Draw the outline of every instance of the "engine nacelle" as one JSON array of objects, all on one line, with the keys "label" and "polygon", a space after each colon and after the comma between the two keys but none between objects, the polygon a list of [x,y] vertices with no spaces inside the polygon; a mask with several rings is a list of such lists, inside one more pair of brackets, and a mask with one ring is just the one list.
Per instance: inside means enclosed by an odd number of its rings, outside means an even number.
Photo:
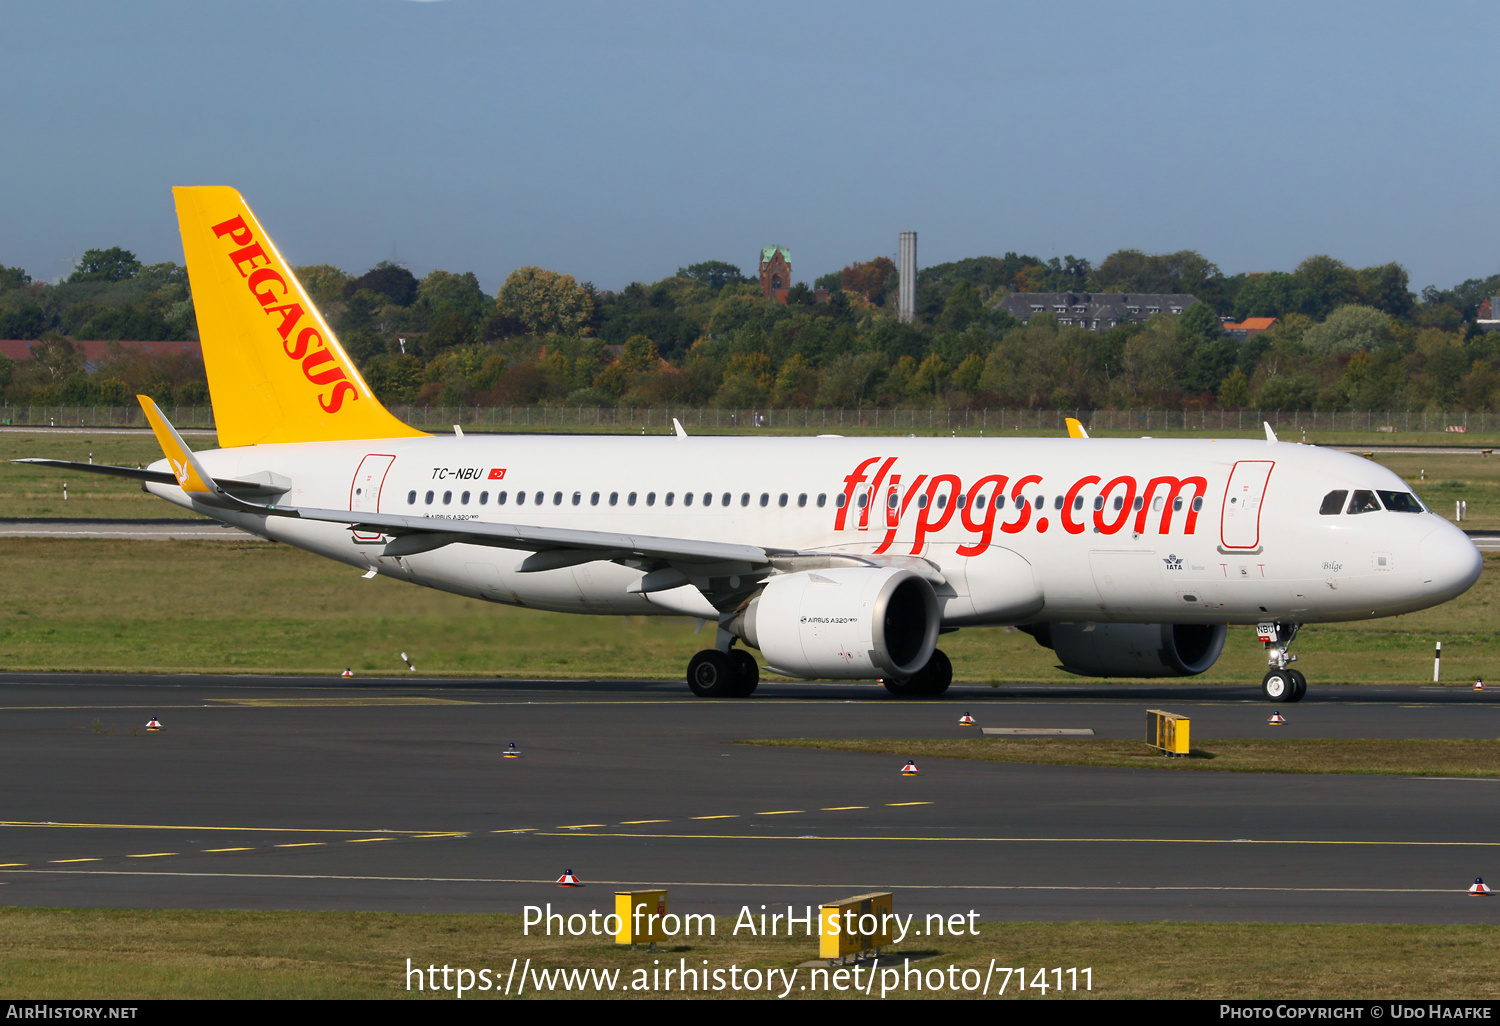
[{"label": "engine nacelle", "polygon": [[909,571],[895,568],[847,567],[798,572],[770,578],[760,595],[750,603],[738,624],[739,632],[750,645],[759,649],[774,671],[801,678],[866,679],[881,677],[907,678],[926,665],[936,645],[941,616],[933,588],[925,579]]},{"label": "engine nacelle", "polygon": [[1198,675],[1212,667],[1221,654],[1227,633],[1226,625],[1190,624],[1127,624],[1102,622],[1092,625],[1081,623],[1044,623],[1025,625],[1022,629],[1033,635],[1039,643],[1054,650],[1064,668],[1076,674],[1100,677],[1165,677]]}]

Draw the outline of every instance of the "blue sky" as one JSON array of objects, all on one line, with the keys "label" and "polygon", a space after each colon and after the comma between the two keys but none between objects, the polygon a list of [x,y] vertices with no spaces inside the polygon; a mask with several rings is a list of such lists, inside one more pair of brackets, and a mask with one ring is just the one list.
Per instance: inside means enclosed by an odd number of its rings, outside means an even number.
[{"label": "blue sky", "polygon": [[0,206],[0,262],[56,279],[85,248],[123,245],[149,261],[182,260],[169,189],[176,184],[236,185],[294,263],[330,262],[356,273],[394,254],[420,275],[435,267],[475,271],[490,292],[518,265],[540,264],[610,288],[662,278],[688,262],[723,258],[750,272],[761,245],[789,245],[798,279],[895,250],[900,230],[917,229],[921,264],[1010,251],[1101,259],[1116,248],[1197,249],[1229,272],[1292,268],[1310,253],[1328,253],[1356,266],[1400,260],[1417,288],[1500,272],[1494,182],[1500,145],[1495,48],[1500,11],[1493,3],[997,3],[500,3],[481,0],[315,0],[243,3],[51,0],[0,6],[0,138],[6,142]]}]

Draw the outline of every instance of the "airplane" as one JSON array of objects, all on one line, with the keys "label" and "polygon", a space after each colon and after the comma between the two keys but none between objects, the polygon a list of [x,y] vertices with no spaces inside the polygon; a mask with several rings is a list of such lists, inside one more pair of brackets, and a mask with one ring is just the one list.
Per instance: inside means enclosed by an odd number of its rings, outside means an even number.
[{"label": "airplane", "polygon": [[174,194],[221,448],[194,453],[149,397],[138,397],[166,457],[145,470],[44,459],[18,461],[135,478],[153,495],[237,528],[384,576],[491,602],[581,614],[692,616],[717,625],[714,645],[691,657],[686,683],[701,698],[747,697],[760,682],[755,648],[773,673],[800,679],[879,680],[896,697],[940,696],[953,679],[939,636],[961,628],[1005,625],[1027,632],[1073,674],[1097,677],[1181,677],[1204,673],[1220,657],[1230,625],[1255,625],[1269,660],[1261,691],[1272,702],[1298,702],[1308,686],[1288,650],[1301,625],[1379,618],[1431,607],[1464,593],[1481,574],[1482,557],[1464,532],[1426,507],[1396,474],[1355,455],[1278,440],[1268,424],[1265,440],[1094,439],[1074,420],[1065,438],[688,437],[678,423],[672,436],[430,435],[407,426],[383,408],[240,193],[229,187],[179,187]]}]

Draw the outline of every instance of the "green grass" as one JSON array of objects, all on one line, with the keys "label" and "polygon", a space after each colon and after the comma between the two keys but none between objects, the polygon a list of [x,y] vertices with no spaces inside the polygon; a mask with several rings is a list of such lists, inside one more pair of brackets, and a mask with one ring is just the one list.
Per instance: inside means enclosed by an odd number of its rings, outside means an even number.
[{"label": "green grass", "polygon": [[[142,467],[162,458],[162,452],[149,431],[129,434],[0,431],[0,517],[48,517],[146,519],[159,518],[205,519],[143,491],[137,482],[98,474],[72,472],[13,464],[8,460],[31,457],[87,462],[91,452],[95,463]],[[186,436],[190,447],[207,450],[217,445],[214,434],[196,433]],[[63,483],[67,484],[68,499],[63,499]]]},{"label": "green grass", "polygon": [[1188,757],[1167,758],[1140,741],[1068,737],[1013,738],[976,737],[955,739],[752,739],[741,743],[760,746],[817,749],[894,755],[912,759],[945,758],[1000,762],[1101,767],[1136,767],[1209,771],[1469,777],[1500,777],[1500,741],[1459,739],[1210,739],[1194,745]]},{"label": "green grass", "polygon": [[[696,635],[694,620],[662,617],[582,616],[493,605],[387,579],[364,580],[354,569],[284,546],[246,541],[168,542],[0,538],[0,670],[336,673],[348,665],[360,673],[405,673],[398,654],[406,649],[422,673],[541,677],[679,677],[692,653],[711,643],[708,629]],[[1476,675],[1498,676],[1494,605],[1500,601],[1500,557],[1489,556],[1489,570],[1465,596],[1438,608],[1383,620],[1306,628],[1296,643],[1300,666],[1317,684],[1430,682],[1433,640],[1443,639],[1445,679],[1466,686]],[[999,628],[961,630],[942,639],[960,681],[1002,684],[1079,680],[1055,667],[1055,655],[1021,632]],[[1264,672],[1264,656],[1251,628],[1236,627],[1217,666],[1191,683],[1257,683]]]},{"label": "green grass", "polygon": [[[401,915],[376,913],[95,910],[0,908],[0,999],[325,998],[432,998],[431,991],[406,990],[405,965],[488,969],[503,980],[514,958],[538,968],[618,968],[627,982],[635,969],[676,966],[681,958],[695,968],[791,968],[816,956],[816,938],[734,938],[731,918],[718,919],[716,936],[666,946],[663,953],[631,952],[593,938],[524,937],[516,915]],[[1493,926],[1319,925],[1164,923],[980,923],[980,936],[910,938],[890,956],[927,957],[913,969],[976,968],[982,977],[993,959],[1000,966],[1027,966],[1030,979],[1040,967],[1091,967],[1093,989],[1076,997],[1238,999],[1500,998],[1500,978],[1492,969],[1500,950],[1500,930]],[[923,914],[910,896],[896,893],[896,912]],[[1056,999],[1073,992],[1020,995],[1012,978],[1006,997]],[[610,909],[614,895],[601,892],[595,905]],[[805,968],[793,983],[807,983]],[[901,996],[932,997],[925,991]]]}]

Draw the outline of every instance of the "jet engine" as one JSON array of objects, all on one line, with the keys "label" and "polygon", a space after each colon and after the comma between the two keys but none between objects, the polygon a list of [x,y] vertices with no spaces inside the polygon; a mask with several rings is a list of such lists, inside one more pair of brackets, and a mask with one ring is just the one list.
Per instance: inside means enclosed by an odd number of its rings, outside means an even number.
[{"label": "jet engine", "polygon": [[1040,644],[1055,651],[1063,668],[1078,675],[1103,677],[1165,677],[1198,675],[1209,669],[1220,657],[1228,629],[1223,624],[1131,624],[1095,623],[1038,623],[1022,625],[1020,629],[1032,634]]},{"label": "jet engine", "polygon": [[774,671],[801,678],[865,679],[910,677],[927,664],[936,646],[941,616],[936,596],[929,582],[904,568],[847,567],[798,572],[772,577],[736,624],[737,631],[749,645],[759,649]]}]

